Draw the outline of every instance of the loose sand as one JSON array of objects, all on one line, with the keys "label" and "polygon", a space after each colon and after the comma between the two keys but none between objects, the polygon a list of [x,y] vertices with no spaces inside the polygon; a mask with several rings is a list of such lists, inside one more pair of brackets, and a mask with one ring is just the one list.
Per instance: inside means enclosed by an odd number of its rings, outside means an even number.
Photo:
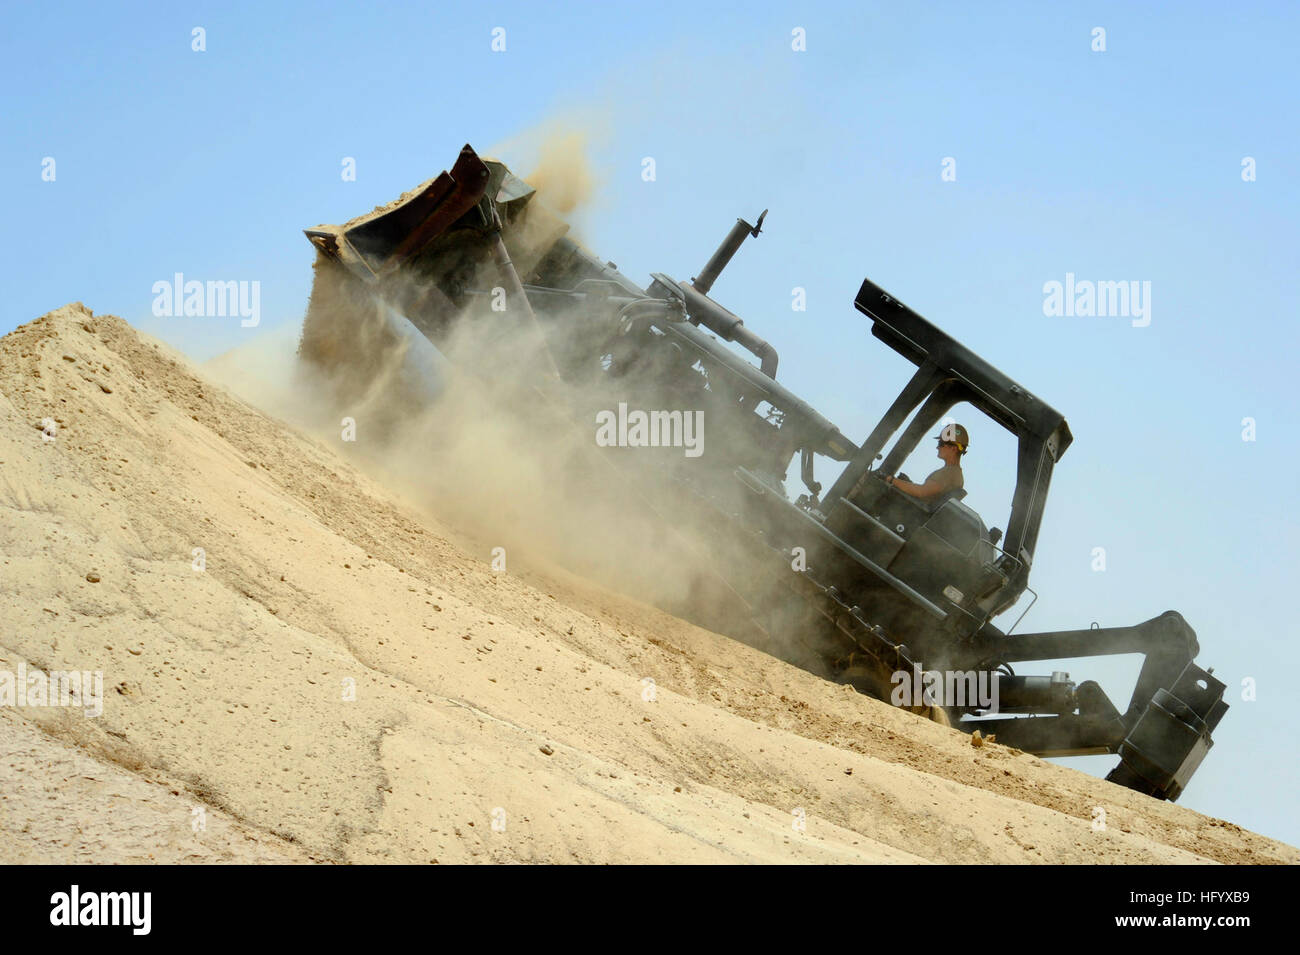
[{"label": "loose sand", "polygon": [[[551,567],[491,571],[487,547],[442,516],[405,502],[331,449],[252,408],[116,317],[94,317],[81,304],[66,306],[0,339],[0,672],[27,668],[103,671],[103,714],[94,719],[68,707],[0,707],[0,861],[639,862],[1259,863],[1300,861],[1296,848],[995,744],[974,748],[968,736],[884,705]],[[1095,807],[1105,809],[1105,829],[1094,828]]]}]

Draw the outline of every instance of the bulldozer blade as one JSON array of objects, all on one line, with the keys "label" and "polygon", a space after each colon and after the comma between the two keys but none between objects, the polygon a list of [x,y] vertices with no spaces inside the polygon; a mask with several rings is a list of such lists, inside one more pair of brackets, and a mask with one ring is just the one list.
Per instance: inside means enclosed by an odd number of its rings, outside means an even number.
[{"label": "bulldozer blade", "polygon": [[489,177],[489,169],[471,147],[466,144],[450,172],[445,171],[398,201],[353,220],[341,228],[321,227],[304,231],[320,252],[342,259],[349,266],[362,265],[372,276],[380,277],[391,273],[408,261],[474,207],[486,193]]}]

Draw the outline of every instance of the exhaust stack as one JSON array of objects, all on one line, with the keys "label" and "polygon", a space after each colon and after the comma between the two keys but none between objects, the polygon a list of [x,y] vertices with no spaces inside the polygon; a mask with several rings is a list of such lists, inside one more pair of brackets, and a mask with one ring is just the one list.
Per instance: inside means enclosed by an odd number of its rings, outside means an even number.
[{"label": "exhaust stack", "polygon": [[692,285],[700,292],[707,295],[717,278],[741,246],[747,236],[757,237],[760,233],[764,219],[768,211],[765,208],[754,226],[740,218],[706,264],[699,277],[692,280]]}]

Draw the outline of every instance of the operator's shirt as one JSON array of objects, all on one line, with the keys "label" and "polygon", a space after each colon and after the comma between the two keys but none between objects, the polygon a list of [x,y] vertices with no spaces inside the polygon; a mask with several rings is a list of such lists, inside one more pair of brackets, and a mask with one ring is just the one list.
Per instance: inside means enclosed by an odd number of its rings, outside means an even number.
[{"label": "operator's shirt", "polygon": [[964,476],[960,465],[947,465],[931,473],[922,484],[927,484],[933,481],[938,483],[941,488],[941,493],[947,493],[962,488],[964,483]]}]

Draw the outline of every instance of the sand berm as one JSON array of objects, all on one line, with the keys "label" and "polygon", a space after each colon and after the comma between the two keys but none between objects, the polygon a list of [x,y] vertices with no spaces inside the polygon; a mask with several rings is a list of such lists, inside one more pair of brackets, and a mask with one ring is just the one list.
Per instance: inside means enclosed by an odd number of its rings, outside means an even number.
[{"label": "sand berm", "polygon": [[1300,861],[1298,850],[1176,805],[1158,802],[997,744],[973,747],[968,736],[879,703],[547,565],[494,573],[486,547],[457,528],[455,516],[398,496],[331,447],[248,406],[173,352],[120,321],[70,304],[0,339],[0,669],[102,671],[104,712],[96,718],[72,707],[0,706],[0,862],[637,862],[1252,863]]}]

